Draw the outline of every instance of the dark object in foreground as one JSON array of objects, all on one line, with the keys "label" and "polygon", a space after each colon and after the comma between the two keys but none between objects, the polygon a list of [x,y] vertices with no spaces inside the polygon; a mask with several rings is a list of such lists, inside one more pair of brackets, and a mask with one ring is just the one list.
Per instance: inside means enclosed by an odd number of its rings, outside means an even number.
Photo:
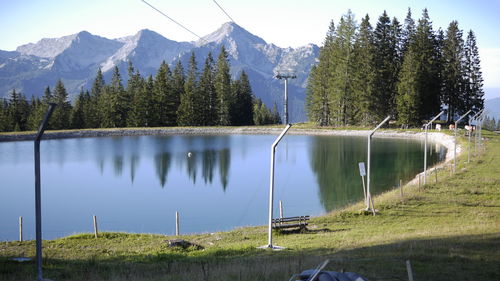
[{"label": "dark object in foreground", "polygon": [[311,218],[308,216],[295,216],[297,217],[293,217],[277,218],[272,220],[272,228],[275,229],[300,228],[301,229],[306,228],[307,224],[308,226],[308,220]]},{"label": "dark object in foreground", "polygon": [[312,269],[306,270],[297,275],[292,276],[289,281],[295,280],[298,281],[304,280],[311,281],[369,281],[366,278],[356,273],[351,272],[347,272],[323,271],[323,270],[329,262],[329,258],[315,268],[316,269]]},{"label": "dark object in foreground", "polygon": [[[316,281],[369,281],[366,278],[356,273],[351,272],[347,272],[343,273],[334,271],[320,271],[318,275],[313,279]],[[315,270],[309,269],[311,270],[306,270],[299,274],[297,281],[298,280],[310,280],[310,278],[315,272]]]},{"label": "dark object in foreground", "polygon": [[197,250],[201,250],[205,248],[200,245],[198,245],[182,239],[175,239],[171,240],[167,240],[164,242],[167,242],[169,247],[182,247],[180,248],[186,249],[192,247],[196,249]]}]

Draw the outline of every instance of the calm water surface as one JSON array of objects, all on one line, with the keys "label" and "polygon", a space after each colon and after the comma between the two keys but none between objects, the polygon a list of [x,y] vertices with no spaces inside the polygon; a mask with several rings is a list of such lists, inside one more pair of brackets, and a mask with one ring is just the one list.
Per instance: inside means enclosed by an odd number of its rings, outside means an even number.
[{"label": "calm water surface", "polygon": [[[267,224],[270,154],[270,147],[276,135],[226,135],[221,136],[150,136],[93,138],[46,140],[41,143],[43,238],[50,239],[83,232],[92,232],[92,216],[97,215],[100,231],[115,231],[175,234],[175,211],[180,213],[181,233],[209,232],[232,229],[241,226]],[[285,216],[306,215],[320,215],[363,198],[362,185],[357,163],[366,161],[366,137],[312,136],[286,135],[276,149],[275,199],[283,201]],[[14,240],[18,238],[18,217],[24,216],[24,239],[34,239],[34,177],[33,142],[0,142],[0,240]],[[417,140],[375,139],[372,143],[372,192],[377,194],[393,187],[402,179],[407,180],[423,170],[423,143]],[[429,165],[444,160],[446,148],[436,145],[429,145]]]}]

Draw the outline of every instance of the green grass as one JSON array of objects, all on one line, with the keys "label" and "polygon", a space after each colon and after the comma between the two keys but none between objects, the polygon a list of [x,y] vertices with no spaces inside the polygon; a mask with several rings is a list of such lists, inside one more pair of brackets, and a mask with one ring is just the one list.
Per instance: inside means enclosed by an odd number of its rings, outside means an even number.
[{"label": "green grass", "polygon": [[[467,151],[460,156],[456,174],[451,178],[448,168],[438,169],[438,183],[433,173],[428,178],[429,184],[422,187],[414,186],[405,186],[403,198],[398,189],[375,197],[375,205],[379,212],[376,216],[362,212],[360,203],[324,216],[312,219],[307,231],[299,233],[275,233],[273,243],[288,248],[282,251],[261,250],[256,248],[267,243],[267,227],[240,228],[228,232],[183,236],[188,241],[203,246],[203,251],[194,247],[185,249],[169,248],[165,241],[176,237],[159,235],[115,233],[104,233],[96,240],[92,234],[82,234],[44,242],[43,259],[44,278],[59,280],[288,280],[292,274],[314,267],[328,257],[331,261],[325,269],[338,271],[342,269],[363,274],[370,280],[408,280],[404,261],[411,260],[416,280],[500,280],[500,135],[486,133],[486,150],[466,164]],[[17,242],[0,242],[0,280],[36,280],[35,262],[18,263],[8,259],[21,256],[35,257],[35,241]]]}]

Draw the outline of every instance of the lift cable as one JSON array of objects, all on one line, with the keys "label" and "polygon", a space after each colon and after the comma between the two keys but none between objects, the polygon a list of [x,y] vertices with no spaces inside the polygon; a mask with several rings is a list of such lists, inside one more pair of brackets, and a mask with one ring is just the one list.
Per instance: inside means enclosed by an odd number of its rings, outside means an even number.
[{"label": "lift cable", "polygon": [[197,37],[201,40],[206,42],[206,40],[201,37],[183,25],[167,15],[149,3],[144,0],[140,0],[149,6],[168,19],[184,29],[190,33]]},{"label": "lift cable", "polygon": [[225,13],[227,17],[231,20],[231,22],[235,23],[235,22],[232,18],[219,4],[216,0],[213,0],[213,1],[222,11],[223,12]]}]

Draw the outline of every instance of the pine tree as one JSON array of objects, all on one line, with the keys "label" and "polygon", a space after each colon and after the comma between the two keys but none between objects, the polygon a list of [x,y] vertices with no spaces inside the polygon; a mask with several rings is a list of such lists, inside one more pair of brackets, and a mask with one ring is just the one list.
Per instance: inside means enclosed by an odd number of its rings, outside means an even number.
[{"label": "pine tree", "polygon": [[[335,32],[335,26],[333,21],[331,22],[325,39],[324,46],[320,48],[318,64],[313,66],[310,72],[306,95],[306,109],[309,120],[310,120],[321,126],[325,126],[330,125],[333,119],[330,109],[330,102],[329,98],[330,94],[330,89],[328,85],[332,72],[330,70],[332,67],[330,58],[332,51]],[[257,119],[253,119],[255,124],[262,124],[261,116],[260,112],[261,105],[257,103],[254,112],[259,112]]]},{"label": "pine tree", "polygon": [[205,61],[205,63],[199,85],[199,89],[201,96],[203,105],[201,109],[202,111],[202,125],[211,126],[215,125],[217,122],[217,98],[215,90],[215,84],[214,61],[210,51]]},{"label": "pine tree", "polygon": [[374,72],[373,95],[374,100],[373,102],[374,106],[373,110],[375,114],[374,119],[379,120],[390,114],[394,114],[397,80],[400,60],[397,42],[398,42],[398,27],[399,23],[395,20],[391,21],[385,10],[379,18],[374,33],[374,64],[376,67]]},{"label": "pine tree", "polygon": [[169,118],[173,118],[176,123],[172,125],[178,125],[177,122],[178,117],[177,114],[180,104],[181,97],[184,93],[185,75],[183,66],[180,60],[179,60],[176,65],[173,72],[172,83],[172,93],[171,100]]},{"label": "pine tree", "polygon": [[246,73],[242,71],[239,78],[235,81],[234,81],[232,89],[233,89],[234,102],[232,118],[232,125],[240,126],[245,125],[253,125],[253,98],[252,91],[248,77]]},{"label": "pine tree", "polygon": [[87,97],[85,93],[82,88],[76,100],[73,108],[72,109],[70,117],[70,127],[74,129],[77,129],[86,128],[85,121],[85,107],[86,103],[88,103]]},{"label": "pine tree", "polygon": [[374,49],[373,29],[369,21],[370,19],[367,13],[361,22],[358,35],[354,44],[354,57],[353,61],[354,67],[354,72],[353,77],[354,83],[353,87],[354,95],[353,103],[356,109],[353,123],[367,125],[374,122],[371,112],[375,106],[374,106],[372,98],[374,73],[375,68],[373,63],[374,59],[373,55]]},{"label": "pine tree", "polygon": [[174,79],[170,70],[167,64],[166,69],[166,73],[165,71],[167,86],[167,90],[165,98],[165,105],[164,110],[163,108],[164,113],[162,117],[163,123],[166,126],[175,126],[177,123],[177,112],[180,102],[180,95],[175,91],[174,84]]},{"label": "pine tree", "polygon": [[125,127],[126,125],[127,116],[130,106],[130,99],[127,93],[124,89],[118,67],[115,66],[110,86],[110,90],[115,99],[115,116],[110,116],[114,121],[114,127]]},{"label": "pine tree", "polygon": [[[328,93],[326,83],[327,78],[322,68],[319,67],[323,66],[322,64],[322,56],[324,48],[321,48],[319,58],[320,56],[320,61],[318,65],[313,65],[309,75],[309,79],[307,87],[306,104],[306,108],[308,119],[313,122],[320,126],[326,126],[330,124],[330,109],[328,99]],[[262,122],[259,115],[257,121],[256,121],[254,116],[254,121],[255,125],[263,123]],[[260,107],[259,107],[253,112],[259,111]]]},{"label": "pine tree", "polygon": [[462,37],[462,32],[458,27],[458,21],[452,21],[449,25],[443,45],[443,60],[442,79],[443,77],[442,102],[448,107],[448,112],[447,121],[450,122],[455,119],[455,115],[460,114],[462,106],[461,107],[464,95],[464,80],[463,82],[464,74],[463,64],[464,58],[464,43]]},{"label": "pine tree", "polygon": [[54,130],[69,129],[70,127],[70,116],[72,108],[68,98],[68,94],[62,81],[58,80],[55,87],[53,97],[53,101],[56,105],[50,120],[49,123],[49,128]]},{"label": "pine tree", "polygon": [[352,123],[355,115],[354,96],[354,75],[355,71],[354,66],[354,44],[356,37],[357,24],[350,9],[347,14],[343,15],[336,30],[329,59],[333,76],[328,80],[328,87],[331,88],[329,99],[330,111],[335,119],[335,125],[342,126]]},{"label": "pine tree", "polygon": [[119,70],[117,66],[115,66],[112,77],[111,84],[104,87],[101,94],[101,98],[102,102],[100,103],[102,115],[101,126],[111,128],[120,127],[125,127],[129,108],[129,101],[122,84],[121,77]]},{"label": "pine tree", "polygon": [[167,111],[168,97],[171,91],[170,78],[170,70],[168,66],[164,60],[159,68],[155,78],[154,89],[154,96],[153,113],[152,113],[155,117],[155,121],[151,126],[163,126],[174,123],[170,120],[167,120]]},{"label": "pine tree", "polygon": [[415,50],[416,45],[411,42],[404,56],[403,64],[399,76],[399,82],[397,86],[396,106],[398,122],[403,125],[418,125],[420,121],[421,95],[419,85],[419,74],[418,74],[420,66],[417,56],[418,50]]},{"label": "pine tree", "polygon": [[255,125],[264,125],[265,123],[265,115],[262,110],[263,104],[261,100],[257,98],[257,99],[254,100],[253,105],[253,121]]},{"label": "pine tree", "polygon": [[[402,50],[402,30],[401,25],[397,19],[398,18],[394,17],[391,22],[390,37],[391,43],[391,47],[394,51],[396,55],[394,59],[393,64],[394,69],[393,70],[394,74],[393,75],[394,83],[397,83],[397,77],[402,64],[403,55]],[[394,101],[395,96],[393,97],[393,103]]]},{"label": "pine tree", "polygon": [[105,82],[100,67],[97,72],[96,77],[94,80],[90,95],[90,101],[86,109],[88,121],[87,122],[87,127],[92,128],[97,128],[101,127],[102,117],[102,107],[100,104],[104,102],[101,97],[105,86]]},{"label": "pine tree", "polygon": [[16,92],[14,88],[10,94],[8,106],[7,110],[8,118],[10,123],[8,126],[9,131],[24,131],[28,129],[29,104],[25,96],[21,93]]},{"label": "pine tree", "polygon": [[201,102],[199,98],[199,92],[197,84],[197,67],[196,60],[194,52],[192,52],[190,59],[189,67],[188,72],[187,79],[184,86],[184,92],[181,98],[181,102],[177,113],[178,119],[178,124],[181,126],[193,126],[200,125],[201,121],[201,108],[200,106]]},{"label": "pine tree", "polygon": [[427,9],[424,9],[422,17],[419,21],[415,38],[415,49],[417,52],[417,59],[419,63],[418,81],[419,85],[419,90],[421,98],[421,108],[419,114],[420,120],[429,119],[431,118],[439,112],[441,107],[440,98],[440,89],[441,83],[440,72],[441,68],[439,58],[438,43],[432,27],[432,23],[430,20]]},{"label": "pine tree", "polygon": [[232,104],[231,87],[231,82],[230,69],[228,55],[223,44],[222,48],[218,57],[215,78],[215,91],[217,96],[217,100],[218,120],[217,125],[224,126],[230,125],[231,119],[231,108]]},{"label": "pine tree", "polygon": [[2,98],[0,98],[0,132],[5,132],[9,130],[9,125],[8,114],[7,107],[8,109],[8,104],[6,100]]},{"label": "pine tree", "polygon": [[414,39],[414,37],[416,33],[416,27],[414,19],[413,20],[411,10],[412,9],[408,8],[407,16],[406,16],[401,34],[401,51],[403,55],[407,52],[408,49],[410,44]]},{"label": "pine tree", "polygon": [[127,87],[126,91],[130,99],[130,110],[127,116],[127,126],[134,127],[145,126],[143,120],[146,116],[142,116],[147,114],[148,108],[143,107],[148,105],[141,103],[143,84],[144,82],[138,70],[135,70],[131,61],[129,61],[128,70],[128,76]]},{"label": "pine tree", "polygon": [[476,42],[476,38],[474,33],[471,29],[467,36],[465,44],[465,75],[464,79],[465,81],[464,102],[465,106],[460,112],[465,112],[471,109],[476,112],[484,108],[484,100],[483,81],[481,69],[480,64],[480,60],[479,53]]},{"label": "pine tree", "polygon": [[270,120],[270,124],[281,124],[282,122],[279,112],[277,108],[277,104],[275,103],[274,102],[272,113],[271,111]]},{"label": "pine tree", "polygon": [[41,107],[41,103],[40,99],[34,96],[33,95],[29,103],[29,115],[27,121],[27,130],[36,130],[37,128],[37,122],[39,126],[39,124],[37,111],[39,111]]},{"label": "pine tree", "polygon": [[129,118],[128,125],[134,127],[145,127],[149,126],[148,121],[150,116],[152,112],[153,104],[152,96],[152,92],[148,92],[146,85],[146,81],[141,77],[138,71],[134,74],[137,80],[134,86],[135,89],[132,98],[131,106],[131,110],[129,114]]},{"label": "pine tree", "polygon": [[270,111],[260,99],[256,98],[253,103],[253,123],[256,125],[281,124],[281,120],[276,105],[276,103],[274,107],[273,112]]},{"label": "pine tree", "polygon": [[143,83],[139,98],[139,100],[134,101],[138,103],[139,108],[144,108],[142,109],[146,110],[139,114],[141,122],[138,126],[153,126],[150,124],[154,124],[155,120],[155,115],[152,114],[154,101],[153,97],[154,89],[154,80],[151,74],[147,80]]},{"label": "pine tree", "polygon": [[413,41],[412,39],[404,56],[403,67],[399,76],[397,101],[398,119],[401,124],[407,124],[418,125],[420,121],[430,118],[440,111],[440,101],[439,103],[441,79],[440,78],[440,67],[439,58],[438,45],[426,8],[419,22]]}]

